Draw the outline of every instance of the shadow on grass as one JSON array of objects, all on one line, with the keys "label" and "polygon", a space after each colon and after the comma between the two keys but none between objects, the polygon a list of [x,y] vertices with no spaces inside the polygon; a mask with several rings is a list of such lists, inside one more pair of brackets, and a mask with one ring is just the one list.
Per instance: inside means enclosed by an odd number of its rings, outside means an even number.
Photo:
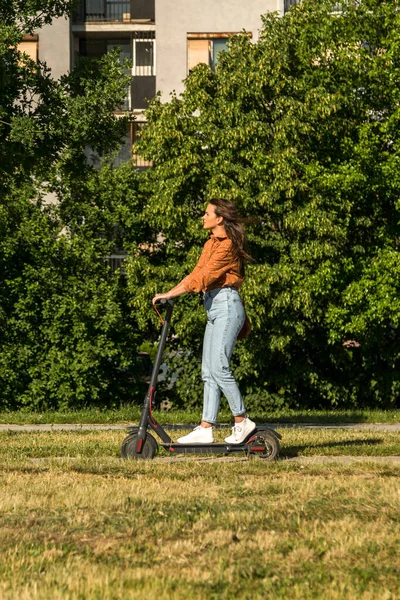
[{"label": "shadow on grass", "polygon": [[318,444],[300,445],[286,446],[281,449],[280,455],[281,457],[292,458],[303,454],[304,450],[322,448],[320,449],[337,448],[349,448],[360,447],[360,454],[363,454],[362,450],[365,449],[366,445],[376,446],[385,443],[382,439],[371,438],[369,439],[357,440],[337,441],[327,442]]},{"label": "shadow on grass", "polygon": [[[374,421],[375,410],[356,411],[346,410],[339,411],[306,410],[302,411],[288,409],[281,413],[272,411],[269,413],[264,413],[260,412],[251,416],[252,420],[258,423],[262,423],[266,420],[271,423],[292,424],[333,424],[368,423]],[[385,411],[376,411],[377,420],[379,421]],[[400,411],[394,410],[386,412],[400,416]]]}]

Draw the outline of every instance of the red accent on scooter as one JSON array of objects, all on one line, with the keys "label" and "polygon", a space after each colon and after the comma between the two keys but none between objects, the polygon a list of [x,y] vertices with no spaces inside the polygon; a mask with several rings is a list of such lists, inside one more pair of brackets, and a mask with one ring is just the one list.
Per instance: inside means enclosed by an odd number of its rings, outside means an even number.
[{"label": "red accent on scooter", "polygon": [[138,443],[137,450],[140,453],[142,447],[143,441],[141,438]]},{"label": "red accent on scooter", "polygon": [[154,395],[155,391],[155,387],[151,387],[150,390],[149,395],[150,413],[149,415],[152,423],[155,429],[157,428],[157,425],[155,421],[152,416],[153,400]]},{"label": "red accent on scooter", "polygon": [[161,322],[163,326],[165,322],[160,313],[157,309],[155,305],[153,305],[153,307],[155,311],[159,317],[161,321]]},{"label": "red accent on scooter", "polygon": [[265,449],[265,447],[251,447],[251,451],[264,451]]}]

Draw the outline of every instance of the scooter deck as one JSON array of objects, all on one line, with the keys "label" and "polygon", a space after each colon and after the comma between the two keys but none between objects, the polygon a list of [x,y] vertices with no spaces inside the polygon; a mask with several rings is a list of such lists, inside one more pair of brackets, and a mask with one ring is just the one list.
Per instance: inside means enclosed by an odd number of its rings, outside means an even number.
[{"label": "scooter deck", "polygon": [[245,443],[232,445],[221,443],[213,443],[205,444],[195,443],[191,444],[167,443],[160,443],[159,445],[172,454],[178,453],[191,454],[220,454],[240,452],[247,452],[251,447],[250,445]]},{"label": "scooter deck", "polygon": [[[256,429],[251,432],[247,437],[242,444],[244,444],[254,435],[258,432],[261,431],[265,432],[268,431],[278,439],[282,439],[282,436],[275,430],[266,424],[257,424]],[[131,425],[127,427],[127,428],[130,433],[137,433],[140,428],[136,425]],[[152,427],[150,421],[149,425],[149,429],[152,429],[157,432],[156,430],[157,428]],[[195,444],[201,447],[206,444]],[[219,445],[225,445],[227,444],[219,443]],[[159,445],[164,445],[163,443]],[[178,443],[173,443],[176,444]]]}]

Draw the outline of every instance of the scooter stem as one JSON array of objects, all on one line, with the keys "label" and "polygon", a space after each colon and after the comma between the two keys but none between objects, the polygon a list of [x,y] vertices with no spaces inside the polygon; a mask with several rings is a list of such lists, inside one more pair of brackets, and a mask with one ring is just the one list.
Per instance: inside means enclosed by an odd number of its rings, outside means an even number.
[{"label": "scooter stem", "polygon": [[148,421],[155,395],[158,376],[162,360],[162,356],[165,348],[174,304],[174,300],[162,300],[161,303],[167,305],[166,313],[161,333],[161,337],[153,368],[148,391],[146,395],[141,416],[137,437],[137,449],[140,453],[146,436]]},{"label": "scooter stem", "polygon": [[162,356],[165,349],[167,337],[168,336],[170,323],[173,310],[174,302],[173,300],[163,301],[162,303],[167,305],[166,313],[161,333],[160,341],[157,352],[154,364],[150,382],[150,388],[156,388],[157,380],[159,372],[160,367],[162,362]]}]

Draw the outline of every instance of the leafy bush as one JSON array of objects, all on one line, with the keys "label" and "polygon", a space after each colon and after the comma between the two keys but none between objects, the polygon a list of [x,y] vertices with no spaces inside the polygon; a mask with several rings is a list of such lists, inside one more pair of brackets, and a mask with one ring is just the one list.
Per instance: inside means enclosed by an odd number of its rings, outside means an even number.
[{"label": "leafy bush", "polygon": [[[112,109],[122,103],[127,83],[116,52],[105,56],[101,62],[81,61],[71,73],[54,82],[44,64],[37,65],[16,50],[23,36],[71,8],[73,3],[49,0],[42,12],[38,2],[11,3],[0,0],[0,68],[3,76],[0,92],[0,266],[2,281],[0,296],[0,401],[3,407],[71,408],[89,405],[114,406],[128,399],[141,398],[140,376],[136,370],[136,350],[147,340],[154,343],[159,326],[150,304],[153,294],[170,288],[194,267],[205,239],[199,219],[206,200],[218,195],[235,201],[243,213],[259,219],[248,229],[249,249],[256,262],[249,266],[242,293],[254,328],[250,337],[236,346],[233,365],[249,408],[260,411],[266,407],[399,407],[400,300],[399,227],[399,111],[400,19],[395,1],[343,1],[341,13],[333,12],[334,0],[304,1],[282,17],[266,14],[257,43],[242,35],[231,40],[229,51],[220,54],[216,72],[201,64],[188,77],[184,94],[164,104],[157,98],[150,107],[138,151],[155,164],[141,177],[128,165],[114,170],[111,158],[97,171],[86,162],[87,145],[99,157],[116,152],[128,119],[116,119]],[[176,303],[171,350],[177,352],[169,370],[182,369],[173,390],[175,406],[199,406],[203,397],[199,366],[205,314],[196,297],[185,296]],[[126,278],[111,273],[103,257],[123,246],[131,255],[124,265]],[[57,196],[57,204],[46,203],[49,191]]]},{"label": "leafy bush", "polygon": [[[118,149],[127,124],[127,118],[117,119],[113,113],[124,97],[127,82],[120,65],[117,52],[108,54],[99,62],[83,61],[69,74],[55,82],[43,63],[36,64],[17,50],[23,36],[69,9],[73,3],[51,0],[39,11],[39,2],[18,2],[18,12],[15,3],[0,2],[0,68],[2,75],[0,94],[0,271],[1,275],[0,310],[0,406],[13,410],[22,406],[40,409],[51,408],[61,409],[82,407],[94,403],[100,406],[119,406],[121,402],[143,397],[136,350],[143,337],[129,308],[125,279],[111,272],[105,257],[124,244],[133,250],[146,236],[146,225],[137,218],[142,209],[138,175],[129,164],[117,169],[112,168],[112,153]],[[111,155],[98,170],[88,164],[86,154],[88,145],[97,156]]]},{"label": "leafy bush", "polygon": [[[329,407],[398,406],[400,336],[399,217],[400,177],[399,107],[400,19],[396,3],[368,0],[341,2],[342,12],[334,12],[335,1],[304,1],[281,18],[275,14],[266,14],[257,44],[244,35],[233,38],[228,52],[221,53],[216,73],[203,64],[195,68],[187,79],[184,94],[164,104],[157,98],[147,112],[148,123],[139,142],[138,152],[156,164],[144,177],[150,196],[142,216],[154,231],[163,234],[154,240],[154,253],[133,260],[128,271],[130,290],[139,290],[133,304],[141,321],[152,294],[168,289],[193,268],[205,238],[198,218],[207,199],[217,195],[237,202],[243,214],[259,218],[259,223],[249,227],[249,247],[256,263],[248,267],[243,294],[255,330],[247,340],[238,344],[235,359],[241,386],[252,405]],[[198,349],[205,321],[195,299],[186,297],[177,304],[174,328],[182,346]],[[187,382],[182,379],[178,389],[182,400],[189,401],[193,371],[189,369]]]}]

